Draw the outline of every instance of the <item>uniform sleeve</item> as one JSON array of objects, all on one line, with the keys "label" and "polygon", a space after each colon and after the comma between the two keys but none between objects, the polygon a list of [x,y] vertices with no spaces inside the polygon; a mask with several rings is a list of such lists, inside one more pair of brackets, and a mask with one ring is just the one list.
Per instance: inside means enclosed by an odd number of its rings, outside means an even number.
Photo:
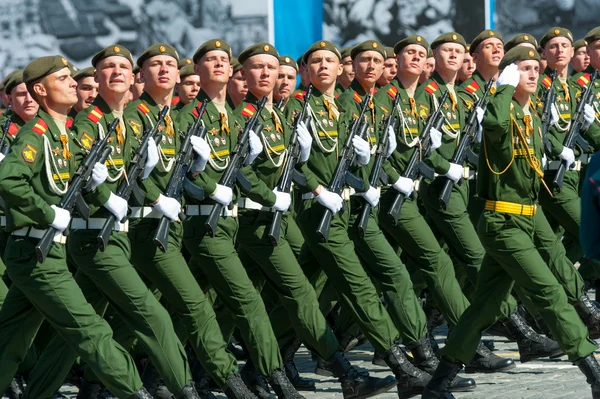
[{"label": "uniform sleeve", "polygon": [[[424,163],[431,167],[436,173],[441,174],[446,174],[450,167],[450,162],[443,157],[437,150],[431,152],[428,158],[424,159]],[[432,99],[433,95],[426,92],[427,91],[422,91],[420,96],[418,97],[417,102],[425,105],[430,111],[430,117],[435,111],[435,107]]]},{"label": "uniform sleeve", "polygon": [[502,85],[498,90],[496,94],[487,107],[483,122],[483,130],[486,141],[492,144],[498,143],[502,140],[502,136],[506,134],[510,129],[511,120],[510,117],[510,109],[512,97],[516,89],[510,85]]},{"label": "uniform sleeve", "polygon": [[176,121],[178,129],[185,133],[189,128],[189,127],[195,123],[196,119],[191,112],[191,108],[189,104],[186,105],[179,110],[177,114]]}]

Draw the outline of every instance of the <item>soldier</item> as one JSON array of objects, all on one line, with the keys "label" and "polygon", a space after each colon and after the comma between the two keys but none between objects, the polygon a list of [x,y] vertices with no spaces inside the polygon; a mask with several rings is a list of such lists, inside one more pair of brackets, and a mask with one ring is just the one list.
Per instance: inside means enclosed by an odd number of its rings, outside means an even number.
[{"label": "soldier", "polygon": [[427,54],[426,62],[422,72],[419,78],[419,84],[422,84],[430,78],[435,69],[435,59],[432,51],[429,47]]},{"label": "soldier", "polygon": [[[106,322],[99,317],[86,299],[67,268],[63,232],[70,223],[70,212],[56,206],[68,188],[68,180],[75,171],[75,159],[78,155],[73,136],[66,127],[67,112],[77,101],[76,84],[70,75],[67,61],[58,55],[35,59],[23,70],[23,79],[29,91],[40,106],[39,115],[24,126],[14,142],[1,170],[0,194],[8,206],[7,231],[11,232],[5,256],[6,264],[12,283],[0,313],[0,338],[2,351],[0,369],[0,392],[6,387],[45,318],[82,358],[103,380],[111,391],[123,398],[150,398],[141,381],[132,359],[112,338],[112,331]],[[34,246],[50,226],[58,231],[43,266],[38,261]],[[86,195],[89,201],[99,201],[99,193],[95,190],[107,177],[107,168],[97,162],[92,175],[92,191]],[[30,254],[24,259],[23,253]]]},{"label": "soldier", "polygon": [[177,84],[175,88],[180,100],[172,110],[177,112],[186,105],[193,101],[193,100],[197,95],[200,89],[200,77],[195,73],[193,64],[187,64],[179,69],[180,79],[180,83]]},{"label": "soldier", "polygon": [[580,229],[580,237],[581,245],[586,256],[593,260],[600,261],[600,216],[599,207],[600,179],[599,172],[600,157],[596,157],[591,159],[587,172],[586,177],[583,181],[583,186],[581,194],[581,208],[583,217]]},{"label": "soldier", "polygon": [[[175,90],[171,104],[172,106],[172,111],[178,110],[175,106],[179,104],[181,100],[181,94],[183,94],[178,91],[180,87],[184,86],[184,76],[189,76],[194,74],[193,71],[192,60],[189,58],[181,58],[178,62],[178,69],[180,73],[180,81],[175,85]],[[189,86],[188,91],[194,90],[196,79],[199,87],[199,78],[190,78]],[[197,93],[197,89],[195,94],[189,98],[189,100],[186,104],[190,102],[194,98]],[[176,114],[174,112],[174,117]]]},{"label": "soldier", "polygon": [[519,33],[511,38],[509,41],[505,42],[504,51],[507,52],[514,47],[519,46],[525,46],[529,47],[533,49],[537,49],[538,45],[537,40],[532,35],[525,33]]},{"label": "soldier", "polygon": [[300,78],[300,83],[298,89],[300,90],[304,90],[307,86],[309,82],[306,65],[304,63],[304,58],[302,54],[296,61],[299,69],[298,74],[299,72]]},{"label": "soldier", "polygon": [[3,78],[0,82],[0,123],[2,123],[6,118],[10,117],[10,112],[6,112],[9,102],[8,96],[5,91],[5,87],[8,82],[19,70],[13,70]]},{"label": "soldier", "polygon": [[396,55],[394,51],[393,47],[385,47],[385,52],[386,56],[385,58],[383,71],[381,75],[378,79],[376,84],[377,88],[384,87],[392,81],[396,75],[397,69]]},{"label": "soldier", "polygon": [[77,90],[78,102],[73,107],[69,113],[69,116],[74,119],[79,112],[91,106],[95,99],[98,93],[98,84],[95,80],[94,75],[95,71],[94,67],[88,67],[76,71],[73,77],[77,83]]},{"label": "soldier", "polygon": [[298,72],[298,67],[296,62],[289,56],[280,56],[279,59],[280,66],[279,67],[279,73],[273,93],[273,98],[278,109],[283,110],[289,99],[295,91]]},{"label": "soldier", "polygon": [[131,101],[135,101],[136,100],[140,97],[144,90],[144,82],[141,76],[140,71],[140,67],[136,65],[133,70],[134,77],[134,81],[131,87],[132,96]]},{"label": "soldier", "polygon": [[457,80],[456,85],[462,85],[462,83],[468,80],[472,76],[475,69],[475,62],[470,49],[471,46],[467,44],[466,49],[464,56],[463,63],[457,74]]},{"label": "soldier", "polygon": [[571,68],[572,66],[571,76],[583,71],[588,67],[590,62],[590,58],[587,52],[587,44],[585,39],[579,39],[573,43],[574,55],[570,62]]},{"label": "soldier", "polygon": [[231,61],[232,75],[227,84],[227,100],[230,107],[234,109],[242,103],[248,91],[248,88],[244,77],[241,71],[242,67],[236,57],[232,57]]},{"label": "soldier", "polygon": [[336,96],[338,96],[349,87],[354,78],[354,73],[353,64],[351,56],[352,45],[342,49],[340,53],[341,53],[342,59],[341,63],[342,67],[342,71],[337,79],[336,92]]},{"label": "soldier", "polygon": [[541,169],[542,149],[540,130],[540,120],[530,107],[530,96],[536,92],[539,70],[539,56],[534,49],[517,47],[506,53],[500,66],[504,71],[498,79],[498,91],[490,103],[483,123],[484,131],[479,167],[479,194],[486,202],[486,209],[479,220],[478,231],[486,251],[473,301],[451,333],[445,347],[441,350],[442,360],[422,397],[426,399],[454,397],[448,392],[448,385],[463,365],[471,361],[482,331],[503,316],[501,308],[505,304],[514,285],[519,286],[533,302],[572,362],[576,363],[592,385],[593,398],[600,398],[600,368],[593,354],[596,346],[587,336],[587,330],[568,301],[566,294],[537,251],[533,241],[535,207],[543,173]]}]

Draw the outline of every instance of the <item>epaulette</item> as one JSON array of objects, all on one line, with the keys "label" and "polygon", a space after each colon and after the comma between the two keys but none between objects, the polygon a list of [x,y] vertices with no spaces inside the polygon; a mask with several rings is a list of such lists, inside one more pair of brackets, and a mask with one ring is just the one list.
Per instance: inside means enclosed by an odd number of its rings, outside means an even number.
[{"label": "epaulette", "polygon": [[428,92],[430,94],[434,94],[438,89],[439,91],[439,87],[435,81],[431,81],[425,88],[424,90]]},{"label": "epaulette", "polygon": [[8,130],[8,135],[12,137],[13,136],[14,136],[18,133],[19,129],[19,128],[15,123],[11,123]]},{"label": "epaulette", "polygon": [[193,108],[192,113],[196,119],[198,119],[200,115],[199,116],[199,111],[202,106],[202,102],[199,102],[196,107]]},{"label": "epaulette", "polygon": [[583,87],[590,83],[590,79],[591,77],[589,73],[584,73],[581,77],[576,80],[576,83]]},{"label": "epaulette", "polygon": [[356,102],[360,103],[362,102],[362,98],[355,90],[353,98]]},{"label": "epaulette", "polygon": [[541,82],[543,86],[547,88],[547,89],[551,86],[552,82],[549,76],[546,76]]},{"label": "epaulette", "polygon": [[252,104],[248,103],[244,108],[241,113],[241,115],[247,118],[249,118],[253,116],[256,111],[256,109]]},{"label": "epaulette", "polygon": [[48,128],[48,126],[45,121],[41,118],[39,118],[36,122],[32,129],[32,130],[41,136],[43,136],[46,131]]},{"label": "epaulette", "polygon": [[146,114],[150,113],[150,109],[149,108],[146,104],[142,103],[141,103],[136,107],[144,114]]},{"label": "epaulette", "polygon": [[94,123],[98,123],[98,122],[104,115],[103,113],[98,106],[95,106],[88,114],[88,119],[92,121]]},{"label": "epaulette", "polygon": [[171,105],[177,105],[180,101],[181,100],[180,96],[177,96],[172,98]]},{"label": "epaulette", "polygon": [[296,92],[294,95],[295,98],[300,100],[304,100],[306,93],[306,91],[301,91],[303,92]]},{"label": "epaulette", "polygon": [[465,89],[468,93],[473,94],[480,88],[477,82],[478,81],[472,80],[472,82],[468,85],[465,88]]},{"label": "epaulette", "polygon": [[395,86],[393,86],[388,89],[387,94],[391,96],[393,100],[394,99],[398,93],[398,91]]},{"label": "epaulette", "polygon": [[65,122],[65,126],[67,129],[71,129],[71,126],[72,128],[74,122],[73,118],[69,117],[68,116],[66,123]]}]

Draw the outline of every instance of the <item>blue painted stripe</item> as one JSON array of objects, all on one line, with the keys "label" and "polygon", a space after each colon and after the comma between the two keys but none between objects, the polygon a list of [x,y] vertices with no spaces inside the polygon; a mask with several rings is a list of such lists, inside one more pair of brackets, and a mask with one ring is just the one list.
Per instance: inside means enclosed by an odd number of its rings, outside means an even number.
[{"label": "blue painted stripe", "polygon": [[489,23],[490,29],[495,29],[495,19],[494,21],[495,13],[495,0],[488,0],[489,2],[489,8],[490,12]]},{"label": "blue painted stripe", "polygon": [[295,59],[302,55],[304,51],[314,43],[322,38],[323,17],[324,9],[323,0],[273,0],[273,16],[275,40],[274,44],[280,55],[285,55],[293,57]]}]

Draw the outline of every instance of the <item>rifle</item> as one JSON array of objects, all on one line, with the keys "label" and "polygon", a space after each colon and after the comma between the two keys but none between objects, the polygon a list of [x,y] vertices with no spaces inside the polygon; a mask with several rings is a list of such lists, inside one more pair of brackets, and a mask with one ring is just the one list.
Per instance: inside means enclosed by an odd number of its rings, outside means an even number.
[{"label": "rifle", "polygon": [[556,97],[556,93],[553,89],[553,83],[557,76],[557,71],[558,70],[554,69],[549,76],[552,82],[550,86],[546,91],[544,95],[543,109],[541,118],[542,126],[542,137],[545,153],[549,155],[551,154],[551,146],[550,142],[547,137],[548,132],[551,126],[550,124],[551,120],[551,106],[555,103]]},{"label": "rifle", "polygon": [[[251,130],[258,134],[262,131],[262,124],[258,121],[267,99],[265,95],[258,103],[255,112],[246,124],[244,130],[237,143],[232,153],[229,165],[221,177],[219,184],[232,188],[237,180],[248,192],[252,186],[240,170],[244,164],[249,154],[249,139]],[[222,213],[224,205],[220,203],[215,203],[205,223],[205,227],[210,236],[214,237],[216,233],[218,221]]]},{"label": "rifle", "polygon": [[[103,139],[95,142],[85,158],[70,181],[68,190],[57,206],[71,212],[76,208],[80,209],[82,203],[87,210],[87,214],[81,214],[86,221],[89,217],[89,207],[82,198],[82,191],[89,188],[94,165],[98,163],[104,164],[106,160],[113,150],[108,144],[108,140],[110,136],[115,130],[119,121],[118,117],[111,124],[107,133]],[[49,227],[45,232],[35,248],[39,264],[44,262],[58,230],[53,227]]]},{"label": "rifle", "polygon": [[[186,175],[194,160],[194,153],[191,141],[192,136],[197,136],[204,139],[207,131],[201,120],[206,108],[208,101],[204,101],[199,110],[199,116],[193,125],[189,127],[183,143],[176,160],[175,168],[165,191],[165,196],[180,200],[183,192],[183,185]],[[163,215],[160,220],[155,234],[153,240],[163,253],[167,251],[169,229],[172,221],[167,217]],[[179,218],[183,222],[186,217],[184,213],[180,211]]]},{"label": "rifle", "polygon": [[8,141],[8,131],[12,122],[10,119],[7,119],[4,124],[2,130],[2,137],[0,141],[0,153],[5,156],[8,154],[10,148],[10,144]]},{"label": "rifle", "polygon": [[[486,84],[484,93],[474,105],[465,129],[463,137],[459,145],[450,162],[460,165],[464,163],[467,157],[476,165],[478,162],[478,156],[473,153],[471,146],[477,136],[479,125],[476,112],[477,106],[484,110],[487,108],[487,97],[494,83],[493,79],[490,79]],[[442,189],[439,199],[441,207],[445,210],[449,205],[452,189],[455,183],[447,177],[440,177],[446,181]]]},{"label": "rifle", "polygon": [[[138,187],[137,182],[138,178],[142,176],[146,161],[148,144],[149,140],[154,140],[157,145],[161,140],[157,136],[159,126],[163,121],[168,111],[169,107],[165,107],[159,112],[157,121],[154,126],[145,130],[140,144],[135,153],[126,174],[126,179],[123,180],[115,194],[127,201]],[[104,251],[114,227],[114,223],[118,221],[114,215],[110,213],[107,218],[97,237],[99,251]]]},{"label": "rifle", "polygon": [[[390,126],[395,134],[397,120],[394,116],[395,111],[398,106],[401,95],[397,94],[394,99],[390,114],[383,125],[380,142],[376,153],[373,167],[370,178],[370,185],[374,187],[378,185],[381,178],[383,164],[389,147],[389,130]],[[365,201],[363,207],[361,215],[359,219],[358,227],[360,238],[364,237],[368,226],[369,217],[372,209],[371,204]]]},{"label": "rifle", "polygon": [[[581,131],[585,125],[584,110],[586,104],[590,105],[594,98],[593,87],[598,74],[598,70],[595,70],[591,78],[586,90],[582,95],[574,117],[571,121],[571,126],[568,134],[562,146],[572,149],[573,150],[577,143],[585,153],[588,149],[589,145],[585,139],[581,135]],[[562,187],[564,176],[567,169],[567,165],[565,160],[561,160],[559,167],[553,180],[553,185],[560,193]]]},{"label": "rifle", "polygon": [[[356,156],[352,143],[352,139],[357,135],[361,138],[365,136],[368,125],[364,117],[366,110],[371,99],[371,95],[367,94],[363,100],[360,113],[358,118],[352,121],[348,129],[347,137],[341,152],[339,160],[329,185],[329,190],[334,193],[340,195],[342,194],[344,187],[347,183],[362,191],[362,181],[355,176],[352,175],[349,171],[350,166],[354,163]],[[326,207],[316,232],[321,242],[327,242],[333,216],[333,212]]]},{"label": "rifle", "polygon": [[283,104],[284,106],[285,98],[286,97],[283,97],[275,104],[275,108],[280,109],[278,110],[282,110]]},{"label": "rifle", "polygon": [[[443,122],[442,106],[446,101],[449,95],[447,90],[441,98],[438,108],[431,114],[423,131],[420,138],[420,149],[415,149],[408,162],[404,171],[403,177],[408,178],[414,181],[423,175],[432,180],[434,177],[434,172],[431,168],[421,161],[421,157],[425,158],[429,155],[431,146],[430,134],[432,129],[440,130]],[[406,197],[402,192],[398,192],[390,208],[386,215],[391,218],[393,226],[397,225],[400,211]]]},{"label": "rifle", "polygon": [[[300,157],[300,145],[298,141],[298,129],[299,123],[303,121],[306,123],[311,119],[307,112],[308,105],[312,92],[313,85],[310,83],[304,95],[304,104],[300,114],[296,116],[293,126],[293,132],[290,140],[288,156],[277,188],[280,192],[290,193],[292,187],[293,173]],[[273,219],[268,234],[274,247],[277,245],[280,235],[280,230],[283,213],[282,211],[275,211]]]}]

